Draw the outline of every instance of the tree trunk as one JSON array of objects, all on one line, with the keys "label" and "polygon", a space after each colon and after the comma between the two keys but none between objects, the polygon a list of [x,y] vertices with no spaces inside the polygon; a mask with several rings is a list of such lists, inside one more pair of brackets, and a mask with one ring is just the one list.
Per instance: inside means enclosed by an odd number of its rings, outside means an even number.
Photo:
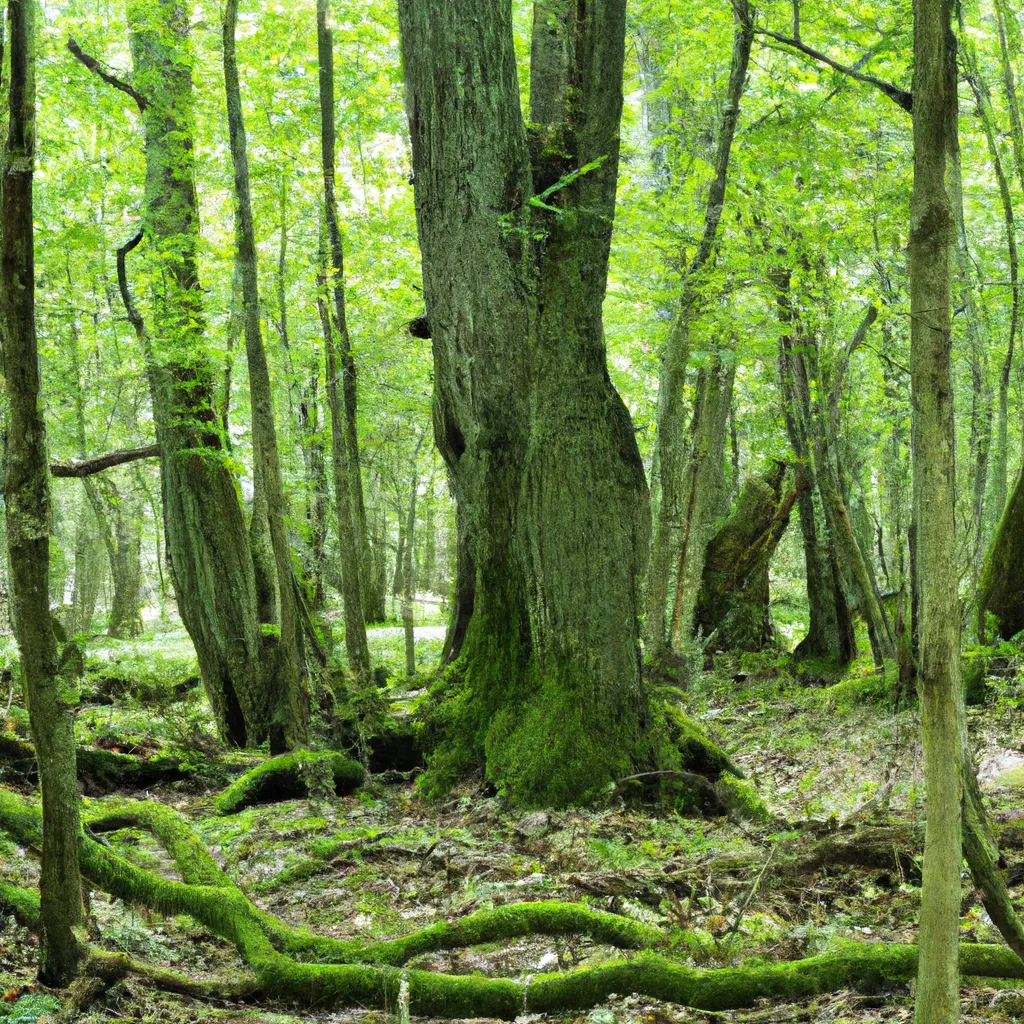
[{"label": "tree trunk", "polygon": [[[1018,284],[1019,265],[1013,204],[1008,180],[999,151],[997,126],[987,86],[979,70],[973,46],[968,44],[965,49],[968,72],[967,78],[975,97],[977,110],[985,134],[991,162],[999,189],[1006,235],[1011,301],[1006,353],[1002,364],[998,388],[996,439],[991,461],[991,501],[986,514],[980,541],[983,545],[988,539],[988,525],[999,520],[1005,507],[1008,483],[1008,392],[1020,312]],[[1010,77],[1008,84],[1015,100],[1011,69],[1007,69]],[[1005,46],[1005,36],[1000,18],[1001,41]],[[978,507],[978,489],[976,485],[976,515],[981,511]],[[979,473],[980,482],[984,485],[984,473]]]},{"label": "tree trunk", "polygon": [[414,557],[418,474],[416,466],[420,445],[417,445],[416,454],[413,459],[413,467],[406,530],[406,541],[404,563],[402,617],[405,641],[406,673],[408,679],[414,678],[416,672],[414,620],[415,578],[415,561]]},{"label": "tree trunk", "polygon": [[457,4],[402,0],[399,10],[427,315],[431,326],[435,375],[435,437],[450,472],[474,572],[472,609],[453,685],[462,689],[447,738],[432,760],[435,786],[450,784],[458,772],[485,759],[488,776],[519,802],[563,804],[594,796],[648,753],[642,744],[647,712],[638,648],[638,589],[648,544],[648,491],[629,415],[608,377],[601,319],[617,179],[625,28],[625,0],[542,2],[541,21],[561,42],[534,36],[531,81],[536,84],[529,136],[521,114],[510,11],[502,0],[470,0]]},{"label": "tree trunk", "polygon": [[80,951],[73,931],[82,919],[82,897],[78,858],[80,825],[73,721],[68,682],[59,678],[58,650],[49,605],[50,492],[45,426],[43,419],[35,318],[35,274],[33,220],[33,178],[35,145],[34,0],[9,0],[10,64],[8,131],[3,156],[0,214],[0,320],[4,325],[3,359],[8,407],[5,496],[8,549],[14,600],[14,625],[20,651],[23,683],[33,737],[38,754],[42,802],[42,869],[40,885],[43,941],[39,978],[49,986],[65,986],[74,976]]},{"label": "tree trunk", "polygon": [[[128,6],[135,87],[144,99],[142,116],[145,133],[146,185],[142,233],[117,252],[119,283],[129,319],[143,342],[159,446],[167,560],[183,622],[195,646],[203,680],[223,738],[238,745],[257,745],[267,738],[274,702],[271,697],[272,678],[263,670],[262,642],[253,559],[238,493],[225,455],[214,403],[214,374],[205,353],[205,322],[197,262],[199,221],[193,169],[191,62],[187,50],[190,10],[176,0],[141,0]],[[148,330],[128,289],[124,258],[144,236],[157,274],[153,275],[152,331]]]},{"label": "tree trunk", "polygon": [[352,511],[350,517],[358,558],[356,565],[361,576],[359,590],[363,603],[363,621],[381,621],[384,610],[374,606],[371,598],[375,591],[363,585],[371,570],[357,428],[357,372],[347,324],[344,271],[344,253],[338,217],[335,190],[335,147],[333,34],[328,25],[328,0],[317,0],[317,27],[321,132],[321,147],[325,216],[331,265],[330,284],[334,302],[334,326],[338,338],[343,400],[345,453]]},{"label": "tree trunk", "polygon": [[[338,524],[346,650],[350,669],[359,684],[368,684],[371,668],[360,587],[359,554],[350,494],[348,456],[345,440],[344,412],[338,394],[338,363],[335,338],[326,297],[326,274],[321,276],[317,302],[323,333],[327,366],[327,393],[331,424],[333,477]],[[319,1],[318,11],[323,11],[323,0]],[[325,11],[318,16],[326,17]]]},{"label": "tree trunk", "polygon": [[913,110],[914,146],[914,181],[908,251],[911,286],[911,357],[913,416],[914,509],[921,608],[919,682],[927,796],[927,819],[919,939],[920,955],[915,1015],[918,1024],[947,1024],[959,1019],[958,930],[960,911],[961,819],[961,758],[967,742],[960,677],[960,622],[955,535],[955,433],[951,363],[951,309],[952,263],[956,241],[956,220],[947,184],[948,158],[956,134],[957,98],[956,42],[951,29],[952,0],[917,0],[915,6]]},{"label": "tree trunk", "polygon": [[[714,267],[717,232],[723,210],[732,144],[738,121],[754,32],[753,17],[746,0],[735,0],[733,7],[735,23],[729,82],[719,130],[714,178],[709,189],[702,240],[687,269],[671,329],[663,351],[659,376],[656,452],[660,491],[655,517],[645,596],[646,619],[645,642],[647,653],[656,658],[666,644],[666,609],[673,558],[683,545],[681,534],[687,530],[689,502],[684,494],[693,474],[687,469],[691,456],[685,429],[684,387],[690,352],[690,326],[701,305],[706,274]],[[680,597],[676,598],[681,618],[683,605]]]},{"label": "tree trunk", "polygon": [[293,581],[294,572],[286,529],[286,508],[278,450],[271,382],[261,330],[256,250],[249,179],[249,166],[235,50],[237,0],[227,0],[223,23],[224,75],[235,192],[237,262],[241,279],[243,320],[249,378],[253,447],[255,497],[253,519],[265,513],[272,554],[273,614],[261,618],[262,623],[278,625],[279,637],[264,637],[266,671],[273,671],[276,700],[269,732],[272,755],[303,746],[308,742],[310,701],[307,687],[298,593]]},{"label": "tree trunk", "polygon": [[778,461],[774,468],[761,478],[750,477],[745,481],[733,513],[707,546],[702,582],[695,611],[696,625],[706,639],[715,634],[715,649],[757,651],[776,643],[776,633],[771,619],[769,597],[769,564],[787,525],[801,486],[800,482],[784,493],[783,486],[787,466]]},{"label": "tree trunk", "polygon": [[725,440],[735,372],[735,341],[733,344],[709,355],[699,373],[690,430],[689,457],[682,488],[684,513],[682,536],[677,559],[674,600],[670,633],[672,648],[678,648],[683,637],[689,637],[693,629],[694,609],[702,578],[706,548],[711,538],[716,521],[730,508],[724,470]]},{"label": "tree trunk", "polygon": [[854,627],[834,550],[823,522],[819,524],[815,500],[817,477],[812,457],[813,448],[812,401],[802,339],[794,336],[795,325],[790,292],[790,272],[780,268],[769,275],[775,288],[778,315],[784,333],[780,335],[778,364],[786,424],[791,446],[802,470],[798,498],[798,510],[804,551],[810,628],[795,650],[798,656],[835,660],[840,665],[848,663],[856,654]]}]

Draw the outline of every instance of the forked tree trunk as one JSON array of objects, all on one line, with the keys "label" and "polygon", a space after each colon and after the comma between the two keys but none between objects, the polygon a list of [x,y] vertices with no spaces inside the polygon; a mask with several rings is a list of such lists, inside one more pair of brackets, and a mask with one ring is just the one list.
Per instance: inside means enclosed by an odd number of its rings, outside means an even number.
[{"label": "forked tree trunk", "polygon": [[911,356],[913,413],[914,509],[921,608],[919,681],[927,795],[927,817],[919,939],[919,963],[915,1018],[918,1024],[949,1024],[959,1019],[958,937],[960,909],[961,829],[961,760],[967,744],[960,673],[960,623],[955,534],[955,432],[951,362],[951,293],[956,224],[947,184],[948,156],[957,131],[957,74],[951,0],[917,0],[915,7],[913,108],[914,178],[908,251],[911,286]]},{"label": "forked tree trunk", "polygon": [[35,147],[34,0],[9,0],[10,57],[9,122],[2,163],[2,198],[0,204],[0,320],[4,325],[3,359],[8,406],[5,496],[7,537],[14,602],[14,625],[20,651],[23,683],[38,760],[42,799],[42,870],[40,887],[43,942],[39,976],[46,985],[64,986],[73,979],[80,951],[73,931],[83,918],[78,853],[80,825],[73,719],[64,684],[59,678],[58,650],[49,607],[49,562],[50,508],[49,477],[35,321],[35,278],[33,216],[33,176]]},{"label": "forked tree trunk", "polygon": [[643,751],[647,706],[641,680],[638,638],[639,585],[649,539],[648,491],[629,415],[608,377],[601,319],[617,178],[625,28],[625,0],[541,2],[538,17],[547,30],[533,38],[530,133],[521,114],[510,8],[501,0],[467,0],[458,4],[402,0],[399,10],[427,315],[431,327],[435,376],[435,437],[451,474],[473,573],[472,614],[461,646],[457,719],[433,761],[437,785],[452,781],[453,773],[485,759],[488,776],[518,801],[562,804],[592,796],[629,770]]}]

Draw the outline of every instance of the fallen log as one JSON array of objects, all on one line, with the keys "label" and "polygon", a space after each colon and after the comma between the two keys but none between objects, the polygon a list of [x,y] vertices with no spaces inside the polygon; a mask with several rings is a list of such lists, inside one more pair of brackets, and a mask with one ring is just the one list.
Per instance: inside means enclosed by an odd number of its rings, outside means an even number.
[{"label": "fallen log", "polygon": [[352,792],[365,782],[365,771],[358,762],[340,753],[300,751],[271,758],[240,777],[216,799],[216,808],[220,814],[230,814],[252,804],[274,802],[308,796],[310,779],[315,778],[317,771],[331,774],[335,793],[340,796]]}]

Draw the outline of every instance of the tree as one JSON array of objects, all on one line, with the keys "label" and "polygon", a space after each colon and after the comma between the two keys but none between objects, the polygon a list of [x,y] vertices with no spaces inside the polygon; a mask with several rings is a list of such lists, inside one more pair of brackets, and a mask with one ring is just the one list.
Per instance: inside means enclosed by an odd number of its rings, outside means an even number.
[{"label": "tree", "polygon": [[959,1019],[958,955],[961,846],[961,752],[966,749],[963,697],[960,681],[960,619],[955,551],[955,438],[951,361],[952,327],[951,312],[952,264],[956,243],[956,220],[947,180],[951,147],[957,131],[956,42],[952,32],[951,0],[916,0],[914,31],[914,179],[908,252],[911,287],[911,356],[913,419],[914,509],[921,608],[919,681],[927,795],[927,816],[919,942],[920,952],[915,1018],[920,1024],[945,1024]]},{"label": "tree", "polygon": [[[242,286],[242,314],[248,367],[253,438],[254,486],[254,509],[250,532],[268,532],[272,556],[268,580],[258,581],[271,606],[260,620],[274,623],[280,628],[276,644],[268,644],[263,655],[269,663],[264,670],[273,673],[278,699],[271,726],[271,750],[278,751],[304,746],[308,739],[309,699],[305,679],[304,651],[298,589],[286,527],[286,508],[278,450],[271,382],[262,335],[255,237],[249,179],[249,164],[235,48],[237,0],[226,0],[223,28],[224,74],[235,192],[237,264]],[[253,559],[257,570],[264,564],[262,559]]]},{"label": "tree", "polygon": [[33,737],[37,749],[42,793],[42,875],[40,884],[43,945],[39,976],[46,985],[66,985],[75,973],[79,950],[74,930],[82,919],[82,896],[78,857],[80,821],[72,708],[76,698],[72,683],[62,676],[57,643],[49,605],[49,546],[51,509],[45,424],[43,420],[36,327],[33,204],[36,106],[34,45],[34,3],[30,0],[9,0],[10,55],[9,114],[0,197],[0,321],[3,325],[3,350],[8,406],[5,484],[7,538],[14,602],[14,620]]},{"label": "tree", "polygon": [[648,707],[641,679],[638,640],[639,587],[649,536],[648,490],[628,411],[608,377],[601,317],[617,180],[625,27],[623,0],[546,0],[537,5],[531,57],[529,129],[521,114],[510,11],[500,0],[472,0],[458,4],[402,0],[399,11],[426,310],[434,350],[436,442],[447,464],[460,512],[460,584],[467,585],[462,566],[472,566],[472,602],[460,595],[460,609],[468,621],[449,679],[459,711],[433,764],[437,785],[482,758],[490,778],[520,801],[561,804],[591,796],[642,758]]}]

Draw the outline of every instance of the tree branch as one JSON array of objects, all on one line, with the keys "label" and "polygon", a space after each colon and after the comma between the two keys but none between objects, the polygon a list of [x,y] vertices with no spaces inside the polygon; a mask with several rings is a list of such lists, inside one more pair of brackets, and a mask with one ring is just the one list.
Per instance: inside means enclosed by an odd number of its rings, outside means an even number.
[{"label": "tree branch", "polygon": [[50,463],[51,476],[59,478],[84,478],[116,466],[143,459],[157,457],[159,453],[159,446],[155,444],[137,448],[114,451],[89,459]]},{"label": "tree branch", "polygon": [[758,34],[772,39],[858,81],[874,86],[909,114],[912,110],[912,94],[893,84],[860,72],[856,68],[841,64],[820,51],[816,50],[799,40],[765,29],[759,29]]},{"label": "tree branch", "polygon": [[134,99],[141,114],[147,108],[147,100],[130,85],[104,70],[96,59],[83,52],[74,38],[69,37],[67,47],[73,56],[88,69],[100,77],[103,81]]}]

